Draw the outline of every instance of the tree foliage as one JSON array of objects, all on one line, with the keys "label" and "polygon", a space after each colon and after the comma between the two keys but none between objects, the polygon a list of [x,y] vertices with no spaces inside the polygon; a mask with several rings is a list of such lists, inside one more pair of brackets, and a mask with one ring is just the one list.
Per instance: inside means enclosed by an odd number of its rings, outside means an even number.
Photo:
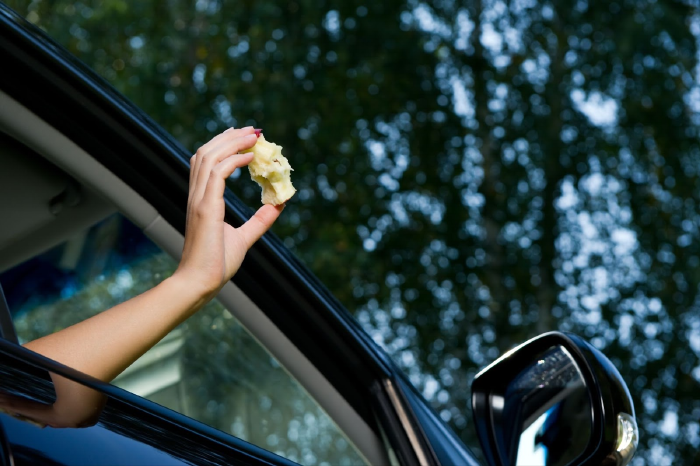
[{"label": "tree foliage", "polygon": [[[381,2],[302,0],[279,3],[229,0],[165,1],[88,0],[81,2],[35,0],[7,2],[99,72],[192,150],[228,126],[262,126],[268,139],[282,145],[294,169],[293,180],[299,191],[274,229],[390,353],[466,443],[477,449],[469,414],[469,386],[475,372],[511,346],[550,329],[570,330],[584,336],[613,360],[633,392],[642,441],[634,464],[676,464],[696,462],[700,439],[700,402],[695,394],[700,380],[700,331],[699,154],[700,90],[698,83],[699,16],[689,1],[619,0],[606,2],[514,0],[390,1]],[[259,203],[258,188],[241,175],[230,187],[253,207]]]}]

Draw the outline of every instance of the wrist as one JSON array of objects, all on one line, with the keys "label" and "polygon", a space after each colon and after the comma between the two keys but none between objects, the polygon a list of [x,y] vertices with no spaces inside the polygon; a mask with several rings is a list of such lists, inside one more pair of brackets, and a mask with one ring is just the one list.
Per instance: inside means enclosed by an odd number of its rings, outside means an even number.
[{"label": "wrist", "polygon": [[212,290],[200,284],[197,280],[193,280],[181,272],[177,271],[172,275],[166,279],[158,286],[162,286],[170,296],[174,297],[189,308],[194,312],[202,307],[216,295],[216,290]]}]

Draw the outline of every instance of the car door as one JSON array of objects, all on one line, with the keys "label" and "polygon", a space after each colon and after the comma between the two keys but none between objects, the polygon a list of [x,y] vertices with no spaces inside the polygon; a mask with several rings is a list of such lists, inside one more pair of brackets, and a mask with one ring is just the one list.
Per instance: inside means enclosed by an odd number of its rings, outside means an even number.
[{"label": "car door", "polygon": [[[149,239],[173,261],[180,255],[185,222],[189,155],[171,136],[63,49],[4,6],[0,5],[0,58],[10,72],[0,74],[0,130],[50,164],[48,173],[63,173],[56,192],[47,191],[45,200],[56,213],[49,228],[38,228],[25,235],[16,235],[11,247],[0,250],[0,269],[6,271],[56,247],[70,249],[68,243],[111,215],[118,215]],[[252,248],[235,279],[224,288],[218,298],[221,305],[265,350],[303,389],[367,464],[471,464],[474,458],[408,384],[387,356],[376,346],[344,308],[274,235],[267,235]],[[252,211],[228,191],[226,219],[234,226],[241,225]],[[255,415],[266,423],[276,421],[263,413]],[[226,436],[233,438],[237,431],[233,421]],[[75,192],[83,193],[82,202],[70,201]],[[169,342],[177,346],[177,334]],[[297,461],[312,463],[296,456]],[[274,450],[269,444],[259,446]]]}]

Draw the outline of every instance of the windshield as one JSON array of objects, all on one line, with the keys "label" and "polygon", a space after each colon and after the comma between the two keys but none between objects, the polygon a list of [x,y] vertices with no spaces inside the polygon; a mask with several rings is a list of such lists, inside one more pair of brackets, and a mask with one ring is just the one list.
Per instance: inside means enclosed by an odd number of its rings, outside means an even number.
[{"label": "windshield", "polygon": [[[469,411],[469,386],[476,371],[516,344],[554,328],[579,333],[613,360],[630,387],[642,432],[637,464],[678,464],[700,449],[698,386],[700,379],[700,316],[697,305],[700,282],[700,181],[698,51],[700,16],[690,2],[622,1],[448,1],[238,2],[219,0],[8,1],[9,5],[50,34],[156,120],[192,151],[228,126],[262,127],[267,139],[281,145],[294,170],[292,180],[298,191],[273,229],[349,309],[378,344],[386,349],[441,416],[471,447],[478,450]],[[231,189],[252,208],[260,205],[260,190],[243,170],[231,183]]]}]

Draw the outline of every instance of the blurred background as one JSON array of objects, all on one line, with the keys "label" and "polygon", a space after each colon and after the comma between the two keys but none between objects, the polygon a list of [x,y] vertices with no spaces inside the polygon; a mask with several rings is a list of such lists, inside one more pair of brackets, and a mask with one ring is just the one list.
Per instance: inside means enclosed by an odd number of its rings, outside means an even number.
[{"label": "blurred background", "polygon": [[[700,144],[700,12],[692,0],[546,1],[532,0],[352,1],[152,0],[10,1],[6,3],[49,34],[150,115],[192,152],[224,128],[252,125],[263,128],[267,139],[284,146],[298,191],[273,231],[312,269],[406,373],[443,419],[478,453],[469,407],[470,385],[475,373],[509,348],[553,328],[578,333],[604,352],[624,375],[634,398],[642,438],[634,465],[700,464],[700,429]],[[245,171],[230,182],[233,191],[254,209],[260,204],[260,191]]]}]

